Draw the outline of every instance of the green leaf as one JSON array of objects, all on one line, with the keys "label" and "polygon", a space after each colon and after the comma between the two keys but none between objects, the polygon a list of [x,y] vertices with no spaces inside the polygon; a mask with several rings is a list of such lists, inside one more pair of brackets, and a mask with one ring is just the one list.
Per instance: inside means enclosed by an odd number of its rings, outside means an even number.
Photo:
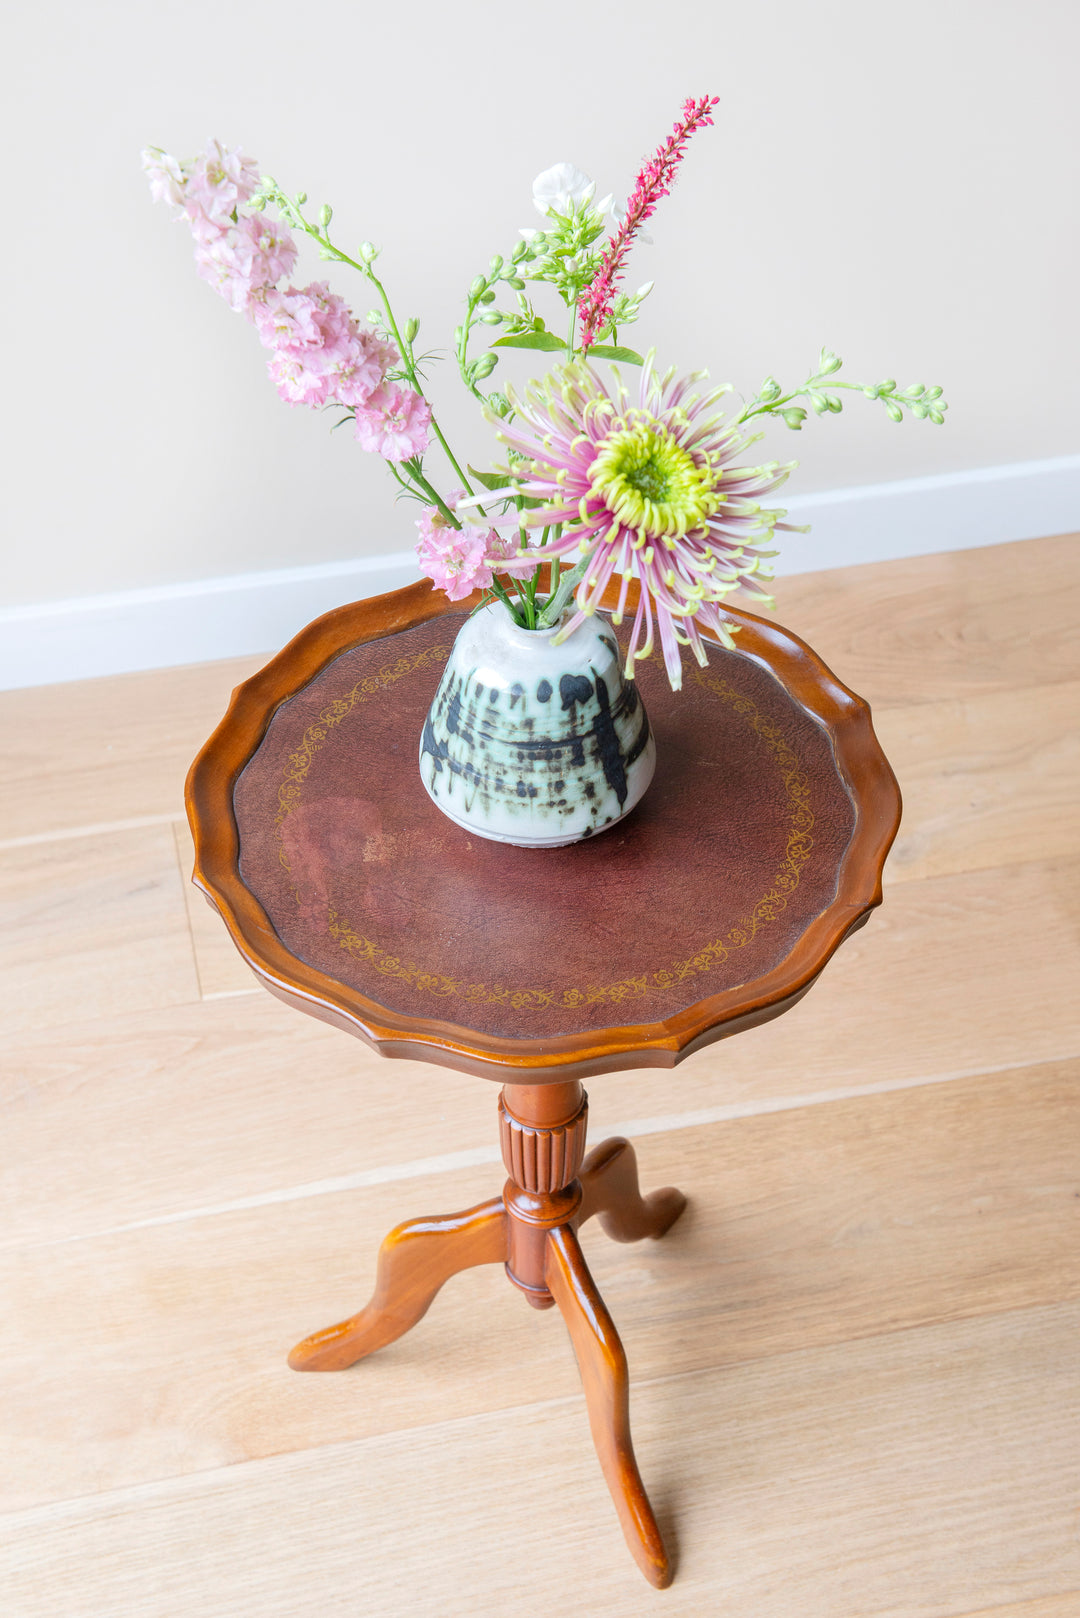
[{"label": "green leaf", "polygon": [[644,357],[628,347],[613,345],[600,344],[591,346],[587,351],[586,358],[599,358],[622,363],[637,365],[644,365]]},{"label": "green leaf", "polygon": [[546,331],[535,331],[530,333],[499,338],[490,345],[493,348],[510,348],[546,351],[544,352],[566,351],[565,342],[554,334]]},{"label": "green leaf", "polygon": [[495,491],[511,487],[511,479],[504,474],[480,472],[468,464],[467,469],[470,477],[490,491]]}]

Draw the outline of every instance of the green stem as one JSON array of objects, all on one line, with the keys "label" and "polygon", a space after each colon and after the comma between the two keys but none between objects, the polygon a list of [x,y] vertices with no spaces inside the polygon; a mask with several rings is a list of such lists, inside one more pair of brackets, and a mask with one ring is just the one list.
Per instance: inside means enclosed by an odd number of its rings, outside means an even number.
[{"label": "green stem", "polygon": [[505,588],[494,575],[490,587],[506,607],[513,621],[523,627],[521,616]]},{"label": "green stem", "polygon": [[735,420],[740,424],[751,419],[756,416],[767,413],[771,414],[780,412],[793,401],[803,396],[818,378],[813,378],[803,387],[793,391],[774,400],[762,403],[756,407],[745,407]]},{"label": "green stem", "polygon": [[[384,286],[368,265],[364,272],[378,292],[392,333],[402,356],[408,380],[417,393],[426,398],[415,368],[411,345],[405,341],[400,331]],[[430,419],[431,429],[438,440],[452,468],[462,484],[465,493],[470,496],[474,492],[457,460],[454,456],[432,409]]]},{"label": "green stem", "polygon": [[[410,460],[401,464],[406,466],[409,476],[437,507],[444,518],[456,529],[460,530],[463,525],[432,485],[422,473],[416,460]],[[395,472],[401,482],[405,481]]]}]

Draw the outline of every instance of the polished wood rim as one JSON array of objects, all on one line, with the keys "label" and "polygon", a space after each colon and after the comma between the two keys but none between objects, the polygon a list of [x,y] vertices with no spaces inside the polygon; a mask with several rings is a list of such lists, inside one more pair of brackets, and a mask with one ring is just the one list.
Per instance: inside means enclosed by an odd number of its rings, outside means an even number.
[{"label": "polished wood rim", "polygon": [[881,901],[881,871],[900,822],[900,790],[874,733],[868,705],[836,679],[819,657],[792,632],[750,613],[727,609],[739,626],[738,651],[769,669],[796,700],[830,735],[837,769],[855,804],[856,824],[839,870],[835,896],[778,966],[753,982],[709,996],[663,1021],[619,1026],[551,1039],[509,1039],[484,1035],[446,1020],[398,1015],[295,957],[280,940],[260,903],[245,886],[239,871],[239,836],[233,805],[234,782],[259,746],[276,710],[345,650],[472,606],[479,597],[455,604],[422,581],[395,592],[337,608],[311,623],[261,670],[234,691],[227,713],[192,765],[184,793],[196,851],[193,880],[221,914],[238,949],[266,986],[279,997],[359,1036],[387,1055],[430,1061],[504,1082],[560,1083],[602,1072],[641,1066],[671,1067],[701,1046],[781,1014],[807,991],[837,947]]}]

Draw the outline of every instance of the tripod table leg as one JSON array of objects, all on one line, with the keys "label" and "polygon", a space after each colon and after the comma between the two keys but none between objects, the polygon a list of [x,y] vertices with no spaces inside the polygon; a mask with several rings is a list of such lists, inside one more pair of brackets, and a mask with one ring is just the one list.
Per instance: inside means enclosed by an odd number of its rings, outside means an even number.
[{"label": "tripod table leg", "polygon": [[623,1137],[611,1137],[588,1153],[579,1174],[583,1195],[581,1210],[576,1222],[580,1223],[597,1214],[605,1233],[619,1242],[633,1242],[648,1237],[656,1239],[663,1235],[684,1211],[687,1198],[672,1186],[641,1196],[635,1152],[630,1142]]},{"label": "tripod table leg", "polygon": [[409,1220],[395,1228],[384,1240],[379,1253],[375,1292],[366,1308],[348,1320],[311,1335],[293,1349],[287,1362],[293,1369],[303,1371],[338,1371],[400,1337],[422,1318],[442,1285],[458,1271],[487,1263],[505,1263],[508,1252],[507,1218],[501,1197],[497,1197],[459,1214]]},{"label": "tripod table leg", "polygon": [[564,1318],[580,1368],[593,1439],[629,1548],[646,1578],[657,1588],[666,1588],[674,1575],[634,1458],[629,1423],[629,1379],[625,1353],[610,1316],[585,1263],[576,1235],[569,1225],[550,1230],[547,1243],[546,1281]]}]

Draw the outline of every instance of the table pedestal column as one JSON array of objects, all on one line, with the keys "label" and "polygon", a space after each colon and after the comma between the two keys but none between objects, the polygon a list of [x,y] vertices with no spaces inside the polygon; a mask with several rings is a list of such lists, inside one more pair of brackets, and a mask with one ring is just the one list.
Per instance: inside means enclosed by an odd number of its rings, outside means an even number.
[{"label": "table pedestal column", "polygon": [[582,1201],[582,1189],[577,1177],[584,1159],[588,1111],[587,1098],[579,1081],[548,1086],[507,1085],[503,1088],[498,1106],[503,1160],[509,1175],[502,1197],[508,1215],[509,1254],[506,1265],[507,1275],[536,1309],[550,1308],[556,1302],[545,1280],[548,1232],[574,1222]]}]

